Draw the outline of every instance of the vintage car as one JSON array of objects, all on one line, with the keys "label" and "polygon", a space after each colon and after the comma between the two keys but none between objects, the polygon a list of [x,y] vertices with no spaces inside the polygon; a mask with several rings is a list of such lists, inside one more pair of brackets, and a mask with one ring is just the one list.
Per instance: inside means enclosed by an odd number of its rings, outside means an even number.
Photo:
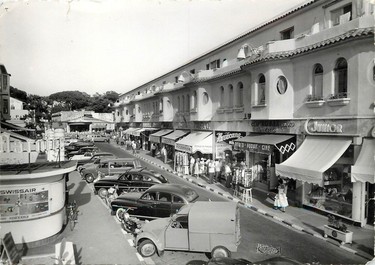
[{"label": "vintage car", "polygon": [[[77,159],[77,168],[82,165],[86,164],[87,163],[94,162],[97,158],[108,157],[115,157],[114,154],[107,152],[96,152],[89,156],[84,156],[83,158],[79,159]],[[72,158],[71,160],[73,160]]]},{"label": "vintage car", "polygon": [[102,135],[93,135],[92,138],[92,142],[109,142],[110,140],[110,136]]},{"label": "vintage car", "polygon": [[175,214],[171,217],[154,220],[144,224],[140,233],[136,235],[135,244],[140,255],[144,257],[150,257],[156,253],[161,254],[166,250],[201,252],[209,253],[213,258],[222,257],[230,257],[232,252],[236,252],[240,242],[240,215],[238,203],[232,202],[214,201],[197,201],[183,207]]},{"label": "vintage car", "polygon": [[120,174],[116,174],[112,176],[107,176],[99,180],[94,183],[94,193],[99,194],[100,197],[105,198],[108,189],[117,185],[118,187],[118,192],[139,192],[144,191],[156,184],[168,183],[167,179],[159,173],[148,170],[144,168],[139,168],[135,169],[130,169],[124,173]]},{"label": "vintage car", "polygon": [[66,152],[66,157],[69,159],[74,156],[77,155],[82,155],[88,152],[93,153],[97,152],[99,149],[97,147],[93,146],[84,146],[86,147],[82,147],[75,151],[72,151]]},{"label": "vintage car", "polygon": [[197,200],[199,196],[194,190],[186,186],[175,184],[156,184],[143,193],[135,192],[122,195],[118,197],[111,202],[111,213],[115,214],[117,210],[121,208],[128,209],[129,214],[140,218],[151,219],[166,217],[168,217],[172,214],[176,213],[181,207]]},{"label": "vintage car", "polygon": [[94,144],[93,142],[81,141],[76,141],[78,142],[73,142],[69,144],[69,145],[65,147],[65,152],[76,151],[83,147],[89,146],[93,146]]},{"label": "vintage car", "polygon": [[93,166],[88,167],[84,169],[80,172],[82,177],[89,183],[91,183],[97,178],[99,174],[106,176],[106,175],[110,175],[123,173],[132,168],[143,168],[139,160],[135,158],[105,158],[100,160],[100,163]]},{"label": "vintage car", "polygon": [[[91,160],[87,163],[82,164],[84,165],[77,165],[77,170],[82,176],[82,171],[87,168],[94,168],[98,166],[103,159],[110,158],[114,158],[112,159],[118,158],[112,154],[112,156],[108,156],[96,157],[91,161]],[[96,155],[95,153],[94,157]],[[77,164],[79,163],[78,161]]]}]

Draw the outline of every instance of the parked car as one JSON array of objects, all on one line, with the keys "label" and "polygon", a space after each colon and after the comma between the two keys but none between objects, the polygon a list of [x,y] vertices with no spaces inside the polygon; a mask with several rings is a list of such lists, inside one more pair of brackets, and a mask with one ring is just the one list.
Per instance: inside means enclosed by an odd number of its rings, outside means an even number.
[{"label": "parked car", "polygon": [[[82,165],[77,166],[77,170],[81,175],[83,178],[83,174],[82,173],[84,169],[93,168],[97,167],[103,159],[110,158],[114,159],[117,158],[116,156],[112,155],[113,156],[109,156],[97,157],[92,160],[92,162],[90,162],[91,160],[87,163],[85,163]],[[95,153],[94,157],[96,155]],[[89,169],[88,171],[90,171]]]},{"label": "parked car", "polygon": [[93,154],[89,157],[85,156],[84,158],[77,160],[77,168],[82,165],[86,164],[87,163],[94,162],[97,158],[106,157],[111,157],[115,158],[115,157],[112,153],[106,152],[97,152]]},{"label": "parked car", "polygon": [[82,155],[88,152],[94,153],[98,151],[99,149],[97,147],[93,146],[85,146],[83,147],[82,147],[75,151],[71,151],[66,153],[66,157],[69,159],[75,155]]},{"label": "parked car", "polygon": [[69,160],[73,160],[76,161],[81,160],[86,158],[88,159],[92,157],[94,153],[95,152],[86,152],[83,154],[77,154],[70,157]]},{"label": "parked car", "polygon": [[107,175],[123,173],[129,169],[132,168],[142,168],[142,166],[139,160],[135,158],[109,158],[105,159],[101,159],[99,164],[97,164],[94,166],[86,168],[81,171],[81,174],[86,181],[90,183],[94,181],[98,176],[99,173],[106,176]]},{"label": "parked car", "polygon": [[108,142],[110,141],[110,137],[105,135],[93,135],[92,140],[94,142]]},{"label": "parked car", "polygon": [[197,200],[199,196],[196,191],[186,186],[174,184],[155,184],[146,191],[142,193],[140,192],[128,193],[118,197],[111,202],[111,213],[115,214],[118,209],[121,208],[129,209],[129,214],[140,218],[155,219],[155,218],[168,217],[172,214],[176,213],[181,207]]},{"label": "parked car", "polygon": [[136,169],[130,169],[124,173],[120,174],[116,174],[112,176],[107,176],[99,180],[94,183],[94,193],[99,195],[101,197],[105,197],[108,189],[118,184],[118,192],[138,192],[145,191],[152,186],[156,184],[168,183],[168,181],[165,177],[158,173],[148,170],[144,168],[138,168]]},{"label": "parked car", "polygon": [[210,253],[213,258],[222,257],[230,257],[232,252],[236,252],[241,239],[240,230],[240,215],[238,203],[232,202],[225,202],[197,201],[183,207],[175,214],[171,217],[154,220],[144,224],[137,236],[135,240],[135,245],[139,254],[144,257],[150,257],[156,253],[160,254],[167,250],[174,250]]},{"label": "parked car", "polygon": [[88,146],[92,146],[95,144],[92,142],[82,141],[78,141],[76,142],[72,142],[67,146],[65,148],[65,152],[75,151],[80,149],[82,147]]}]

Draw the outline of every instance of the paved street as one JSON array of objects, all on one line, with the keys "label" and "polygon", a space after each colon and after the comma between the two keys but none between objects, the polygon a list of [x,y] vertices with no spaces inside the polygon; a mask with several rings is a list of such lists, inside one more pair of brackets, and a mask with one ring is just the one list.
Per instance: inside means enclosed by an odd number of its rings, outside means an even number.
[{"label": "paved street", "polygon": [[[63,237],[75,244],[76,260],[77,264],[122,264],[165,265],[184,264],[192,260],[208,260],[207,256],[203,253],[197,253],[177,251],[166,251],[162,257],[155,255],[151,258],[143,258],[138,254],[132,244],[132,236],[123,231],[120,225],[110,213],[104,202],[92,192],[92,184],[86,184],[77,172],[71,172],[69,186],[70,200],[76,200],[80,213],[76,227],[73,232],[67,227],[54,243],[59,243]],[[233,253],[233,257],[244,258],[254,262],[263,260],[273,256],[286,256],[304,263],[329,264],[365,264],[368,260],[321,239],[297,230],[272,218],[251,210],[241,205],[241,243],[237,252]],[[189,186],[195,189],[202,200],[220,201],[228,199],[221,195],[201,187],[145,161],[141,160],[143,165],[164,175],[170,182]],[[45,264],[46,260],[50,261],[54,250],[54,244],[47,246],[29,250],[28,255],[34,258],[23,258],[24,264]],[[109,151],[120,157],[130,157],[130,153],[115,145],[105,144],[97,144],[102,151]]]}]

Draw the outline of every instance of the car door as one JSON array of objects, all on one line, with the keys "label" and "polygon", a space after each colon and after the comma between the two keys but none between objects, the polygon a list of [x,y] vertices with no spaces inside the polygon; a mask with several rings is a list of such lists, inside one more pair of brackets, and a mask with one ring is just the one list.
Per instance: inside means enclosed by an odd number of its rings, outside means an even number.
[{"label": "car door", "polygon": [[118,180],[119,190],[120,192],[127,191],[131,188],[131,175],[125,173],[121,175],[120,176]]},{"label": "car door", "polygon": [[164,192],[159,192],[157,198],[157,203],[155,207],[155,216],[158,217],[169,217],[171,214],[172,194]]},{"label": "car door", "polygon": [[158,197],[157,196],[156,192],[145,192],[140,198],[137,203],[137,208],[135,211],[134,215],[142,216],[147,217],[154,218],[155,216],[155,210],[158,203],[156,199]]},{"label": "car door", "polygon": [[131,189],[132,187],[133,191],[138,192],[140,191],[139,188],[140,187],[142,186],[142,175],[138,173],[132,173],[132,178]]},{"label": "car door", "polygon": [[188,226],[188,216],[186,215],[181,215],[176,218],[176,219],[171,221],[165,232],[165,249],[178,250],[188,250],[189,248]]}]

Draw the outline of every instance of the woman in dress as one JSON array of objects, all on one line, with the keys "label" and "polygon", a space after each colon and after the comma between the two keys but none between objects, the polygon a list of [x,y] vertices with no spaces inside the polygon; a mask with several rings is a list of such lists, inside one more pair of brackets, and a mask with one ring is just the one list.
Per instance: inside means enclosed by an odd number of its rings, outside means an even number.
[{"label": "woman in dress", "polygon": [[288,202],[286,194],[286,189],[285,184],[280,184],[278,187],[278,192],[276,195],[274,203],[274,209],[281,209],[281,211],[285,212],[285,208],[288,206]]}]

